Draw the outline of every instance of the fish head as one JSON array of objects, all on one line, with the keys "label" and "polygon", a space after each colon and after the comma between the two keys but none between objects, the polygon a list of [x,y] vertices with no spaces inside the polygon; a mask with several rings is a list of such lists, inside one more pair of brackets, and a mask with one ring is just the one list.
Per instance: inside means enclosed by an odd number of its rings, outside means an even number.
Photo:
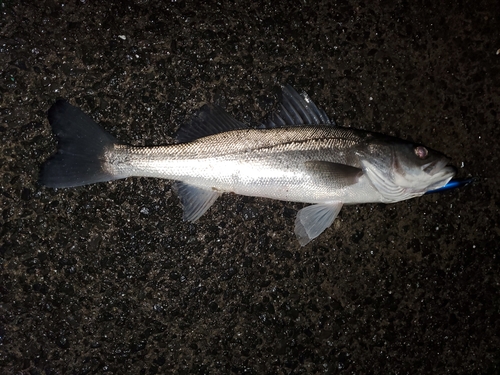
[{"label": "fish head", "polygon": [[441,153],[421,145],[390,137],[370,144],[370,152],[366,152],[360,160],[364,171],[372,183],[382,196],[384,202],[396,202],[423,195],[428,191],[436,189],[446,185],[456,172],[455,168],[449,165],[450,159]]},{"label": "fish head", "polygon": [[446,185],[451,178],[455,175],[456,171],[454,167],[450,166],[450,159],[441,153],[419,144],[414,144],[405,142],[405,143],[395,147],[393,159],[395,183],[400,186],[424,193],[430,190],[436,189]]}]

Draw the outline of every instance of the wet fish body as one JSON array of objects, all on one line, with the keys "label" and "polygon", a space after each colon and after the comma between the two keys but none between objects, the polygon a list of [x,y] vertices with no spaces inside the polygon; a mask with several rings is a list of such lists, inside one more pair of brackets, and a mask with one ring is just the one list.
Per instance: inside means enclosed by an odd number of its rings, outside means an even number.
[{"label": "wet fish body", "polygon": [[335,126],[305,93],[299,94],[289,86],[284,86],[278,108],[259,129],[252,129],[234,119],[217,106],[206,105],[193,117],[192,121],[178,129],[177,144],[152,147],[137,147],[120,143],[80,110],[64,101],[58,101],[49,111],[49,120],[59,141],[59,151],[44,165],[41,175],[42,184],[55,188],[76,186],[136,176],[162,178],[176,181],[174,188],[179,195],[183,206],[185,220],[196,221],[224,192],[313,204],[299,211],[295,224],[295,232],[301,244],[305,245],[331,225],[343,205],[376,202],[391,203],[419,196],[427,192],[445,186],[455,172],[444,155],[420,145],[376,133]]},{"label": "wet fish body", "polygon": [[113,160],[105,166],[111,175],[123,178],[134,176],[165,178],[184,182],[184,183],[217,192],[232,192],[237,194],[308,203],[324,203],[339,199],[345,204],[383,201],[384,197],[370,185],[368,179],[360,172],[361,164],[355,154],[360,152],[362,139],[368,137],[368,133],[361,133],[347,129],[328,127],[296,127],[292,128],[235,130],[202,138],[198,141],[175,145],[150,148],[123,146],[115,146],[107,160]]}]

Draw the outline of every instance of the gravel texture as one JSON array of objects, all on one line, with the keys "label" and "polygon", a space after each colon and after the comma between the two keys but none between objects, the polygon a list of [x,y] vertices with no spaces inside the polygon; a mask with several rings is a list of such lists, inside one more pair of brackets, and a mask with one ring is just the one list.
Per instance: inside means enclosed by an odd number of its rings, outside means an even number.
[{"label": "gravel texture", "polygon": [[[7,374],[377,374],[500,373],[499,163],[500,147],[500,8],[497,1],[356,2],[306,1],[205,1],[16,1],[0,0],[0,161],[0,298],[0,372]],[[56,191],[42,187],[36,182],[40,166],[56,149],[46,117],[46,110],[61,96],[82,108],[119,139],[135,145],[169,144],[177,128],[204,102],[218,102],[239,120],[255,124],[274,106],[277,87],[284,82],[306,92],[339,124],[413,139],[448,154],[458,168],[460,177],[477,176],[474,186],[391,205],[377,204],[345,207],[332,227],[308,246],[301,248],[293,235],[293,219],[301,204],[225,195],[195,224],[183,223],[178,198],[171,193],[169,181],[139,178]]]}]

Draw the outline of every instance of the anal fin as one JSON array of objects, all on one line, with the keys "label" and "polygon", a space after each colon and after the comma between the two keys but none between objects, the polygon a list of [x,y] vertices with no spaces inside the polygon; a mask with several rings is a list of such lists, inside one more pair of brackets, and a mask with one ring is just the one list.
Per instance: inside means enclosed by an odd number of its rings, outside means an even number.
[{"label": "anal fin", "polygon": [[218,192],[211,189],[207,189],[198,187],[181,182],[176,182],[173,186],[181,201],[183,208],[183,220],[193,222],[197,220],[210,208],[221,193]]},{"label": "anal fin", "polygon": [[330,226],[338,215],[343,205],[343,202],[331,202],[333,203],[317,204],[305,207],[298,212],[295,222],[295,233],[300,244],[304,246],[312,240],[321,234],[324,230]]}]

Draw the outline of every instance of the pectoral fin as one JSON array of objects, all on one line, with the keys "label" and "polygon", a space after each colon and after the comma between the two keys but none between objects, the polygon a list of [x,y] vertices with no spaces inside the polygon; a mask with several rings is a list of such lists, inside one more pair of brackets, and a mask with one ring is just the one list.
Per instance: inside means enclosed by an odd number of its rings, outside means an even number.
[{"label": "pectoral fin", "polygon": [[173,188],[177,193],[181,201],[183,208],[183,220],[193,222],[199,219],[212,205],[221,194],[211,189],[205,189],[180,182],[173,184]]},{"label": "pectoral fin", "polygon": [[317,178],[324,181],[333,187],[332,189],[340,188],[352,185],[358,182],[363,173],[362,169],[343,164],[330,162],[326,161],[313,160],[305,162],[305,166],[309,173],[313,175]]},{"label": "pectoral fin", "polygon": [[331,225],[341,210],[343,203],[341,202],[331,202],[333,203],[310,205],[300,210],[297,215],[295,222],[295,233],[301,245],[303,246],[318,236],[327,228]]}]

